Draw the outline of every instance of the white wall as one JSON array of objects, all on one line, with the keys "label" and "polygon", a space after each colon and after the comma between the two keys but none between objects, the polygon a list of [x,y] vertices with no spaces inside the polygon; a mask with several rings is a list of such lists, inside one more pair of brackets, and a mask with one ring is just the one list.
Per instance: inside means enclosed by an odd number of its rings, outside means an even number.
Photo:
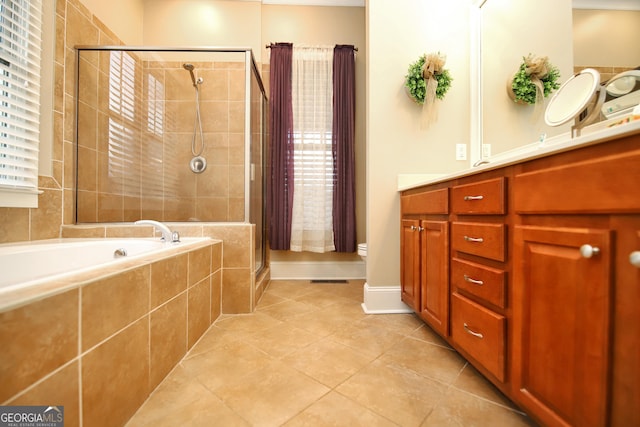
[{"label": "white wall", "polygon": [[[469,143],[470,108],[469,103],[469,0],[430,1],[418,0],[368,0],[367,7],[368,56],[367,71],[367,236],[368,243],[367,280],[369,286],[400,286],[400,253],[399,194],[397,190],[397,174],[449,173],[468,167],[469,162],[455,161],[455,143]],[[452,87],[439,105],[438,120],[427,129],[420,129],[421,108],[408,97],[404,88],[404,81],[409,65],[422,54],[438,51],[448,56],[446,65],[453,77]]]},{"label": "white wall", "polygon": [[127,45],[132,46],[138,46],[143,44],[143,15],[144,11],[143,0],[81,0],[82,3]]},{"label": "white wall", "polygon": [[261,62],[261,2],[249,1],[188,0],[143,0],[144,4],[143,36],[144,44],[150,46],[215,46],[251,48],[257,62]]},{"label": "white wall", "polygon": [[640,11],[594,10],[581,10],[575,9],[573,13],[574,58],[576,65],[587,66],[640,67],[640,48],[633,44],[640,39]]}]

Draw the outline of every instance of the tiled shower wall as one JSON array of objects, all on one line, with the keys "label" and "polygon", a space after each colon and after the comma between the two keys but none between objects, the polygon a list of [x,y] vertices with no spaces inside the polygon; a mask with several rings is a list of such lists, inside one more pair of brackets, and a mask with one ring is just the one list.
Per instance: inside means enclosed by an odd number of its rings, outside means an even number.
[{"label": "tiled shower wall", "polygon": [[[223,222],[244,220],[244,160],[245,73],[244,62],[223,61],[150,61],[140,58],[162,54],[151,52],[82,50],[80,54],[79,89],[78,164],[78,223],[132,221],[147,217],[164,221],[198,221]],[[200,111],[204,143],[202,154],[209,164],[203,173],[197,174],[190,170],[196,113],[195,89],[188,71],[183,68],[183,62],[192,63],[195,67],[194,73],[204,81],[199,86]],[[197,124],[195,147],[196,155],[203,144]],[[214,60],[219,53],[199,53],[200,57],[206,56]],[[237,60],[244,60],[244,53],[234,53]],[[190,53],[182,52],[186,59]]]},{"label": "tiled shower wall", "polygon": [[587,65],[583,66],[575,65],[574,68],[574,75],[585,69],[590,68],[594,69],[600,73],[601,82],[607,81],[618,74],[627,71],[634,69],[631,67],[621,67],[601,66]]},{"label": "tiled shower wall", "polygon": [[[60,225],[75,224],[75,148],[74,142],[75,122],[75,67],[76,59],[74,47],[80,45],[103,45],[114,46],[122,44],[115,34],[98,19],[78,0],[57,0],[56,5],[55,84],[53,96],[54,100],[53,123],[52,176],[39,176],[39,188],[43,193],[39,196],[39,208],[0,208],[0,243],[53,238],[60,237]],[[209,171],[211,175],[221,176],[221,180],[229,180],[228,193],[234,193],[233,182],[221,170],[228,169],[230,174],[236,166],[236,152],[231,148],[244,138],[230,131],[228,140],[220,138],[210,145],[212,152],[208,159],[212,165]],[[180,91],[184,94],[184,103],[189,102],[190,107],[179,112],[187,116],[183,124],[185,133],[178,142],[184,144],[192,130],[195,97],[193,89],[189,90],[190,78],[185,70],[176,68],[174,72],[182,75],[179,80],[186,88]],[[190,217],[205,212],[209,215],[217,215],[225,212],[216,196],[220,192],[213,180],[206,185],[214,191],[207,193],[211,196],[202,202],[200,211],[189,213]],[[225,79],[216,79],[213,74],[243,72],[239,70],[214,68],[200,71],[213,76],[203,75],[207,82],[219,82]],[[239,204],[230,197],[226,213],[228,221],[236,216]],[[229,161],[228,166],[216,165],[226,154]],[[227,113],[230,118],[241,111],[238,106]],[[229,98],[239,96],[235,89],[229,87]],[[98,203],[97,178],[94,200]],[[190,194],[198,194],[197,186]],[[204,186],[200,186],[200,193],[205,192]],[[158,219],[173,220],[169,216]],[[235,118],[228,123],[238,123]],[[105,197],[104,204],[110,199]]]}]

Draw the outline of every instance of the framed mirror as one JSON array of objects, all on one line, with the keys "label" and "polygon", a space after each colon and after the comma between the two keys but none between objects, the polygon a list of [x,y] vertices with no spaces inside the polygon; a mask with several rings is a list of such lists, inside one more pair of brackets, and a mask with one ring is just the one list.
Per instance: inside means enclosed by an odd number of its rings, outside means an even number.
[{"label": "framed mirror", "polygon": [[472,128],[470,158],[472,164],[480,159],[505,152],[535,142],[540,139],[570,132],[572,124],[568,123],[558,126],[548,126],[544,121],[543,113],[552,96],[547,97],[542,108],[526,105],[514,105],[504,90],[507,81],[517,69],[522,58],[530,54],[548,57],[550,62],[560,70],[562,84],[583,68],[595,68],[601,74],[601,81],[606,81],[620,72],[640,66],[640,49],[630,48],[634,44],[624,41],[618,42],[613,38],[615,34],[626,34],[626,38],[636,40],[640,38],[640,2],[636,0],[542,0],[535,2],[515,2],[508,0],[474,0],[472,7],[472,59],[471,124]]}]

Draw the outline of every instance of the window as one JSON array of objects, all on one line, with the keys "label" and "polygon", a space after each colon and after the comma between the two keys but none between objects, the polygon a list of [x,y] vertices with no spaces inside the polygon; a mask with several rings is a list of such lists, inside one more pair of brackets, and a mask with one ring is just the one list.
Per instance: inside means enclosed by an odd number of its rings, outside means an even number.
[{"label": "window", "polygon": [[38,181],[39,111],[40,95],[40,72],[42,5],[39,0],[0,0],[0,163],[0,206],[11,207],[37,207]]},{"label": "window", "polygon": [[290,250],[295,251],[329,252],[335,249],[333,234],[333,196],[334,174],[332,147],[332,119],[333,115],[332,100],[332,85],[333,47],[309,47],[298,48],[294,47],[292,62],[292,94],[294,149],[294,185]]},{"label": "window", "polygon": [[108,101],[109,109],[108,176],[113,186],[128,194],[136,194],[139,190],[139,183],[131,179],[128,174],[139,169],[139,151],[136,147],[135,98],[135,60],[125,52],[113,50],[110,54],[109,81],[109,97]]}]

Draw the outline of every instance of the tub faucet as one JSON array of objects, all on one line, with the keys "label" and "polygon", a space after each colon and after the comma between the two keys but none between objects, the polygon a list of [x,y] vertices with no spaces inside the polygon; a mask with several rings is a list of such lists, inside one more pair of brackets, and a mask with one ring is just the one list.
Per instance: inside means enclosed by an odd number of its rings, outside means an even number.
[{"label": "tub faucet", "polygon": [[166,225],[160,222],[153,220],[139,220],[133,224],[140,225],[151,225],[153,226],[162,233],[161,241],[169,242],[179,242],[179,236],[178,232],[174,232]]}]

